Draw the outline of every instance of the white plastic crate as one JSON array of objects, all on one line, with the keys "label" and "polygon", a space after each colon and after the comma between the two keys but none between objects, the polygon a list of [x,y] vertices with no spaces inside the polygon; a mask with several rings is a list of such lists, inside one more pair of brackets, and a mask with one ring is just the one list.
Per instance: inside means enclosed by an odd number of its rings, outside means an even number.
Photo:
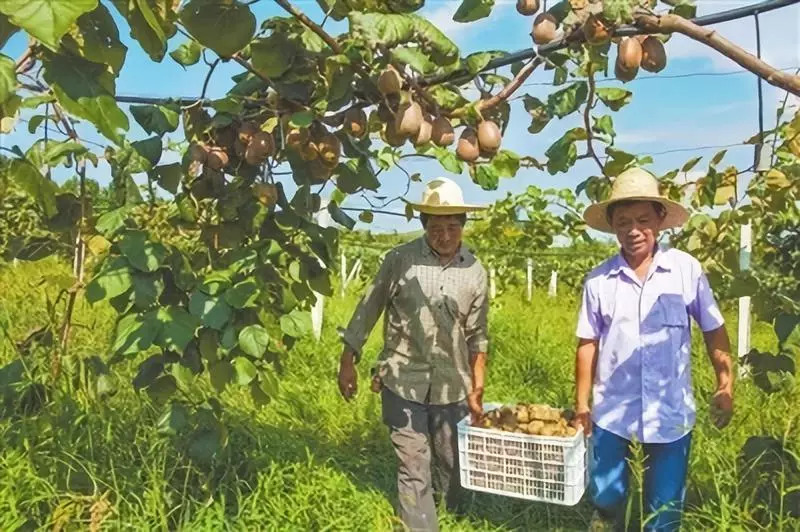
[{"label": "white plastic crate", "polygon": [[[583,431],[579,430],[573,437],[555,437],[523,434],[470,426],[470,415],[458,423],[458,443],[461,486],[468,489],[536,501],[572,506],[580,501],[588,483],[586,441]],[[484,411],[500,408],[502,404],[484,404]]]}]

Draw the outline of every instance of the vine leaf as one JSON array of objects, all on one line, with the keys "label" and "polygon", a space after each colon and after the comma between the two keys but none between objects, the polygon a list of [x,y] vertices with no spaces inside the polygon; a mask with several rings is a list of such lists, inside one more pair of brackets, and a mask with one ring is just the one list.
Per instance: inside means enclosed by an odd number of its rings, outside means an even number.
[{"label": "vine leaf", "polygon": [[688,161],[682,166],[681,171],[685,173],[691,171],[699,162],[702,158],[702,156],[698,156],[693,158]]},{"label": "vine leaf", "polygon": [[181,9],[180,17],[181,21],[192,36],[201,44],[211,49],[222,57],[230,57],[246,46],[254,36],[256,28],[256,18],[247,6],[235,0],[227,3],[219,2],[209,2],[205,0],[192,0]]},{"label": "vine leaf", "polygon": [[156,311],[152,311],[142,315],[138,314],[126,314],[118,321],[115,334],[115,338],[112,347],[112,353],[122,355],[133,355],[146,350],[151,346],[159,332],[161,325],[158,319]]},{"label": "vine leaf", "polygon": [[158,309],[157,317],[160,324],[159,334],[156,341],[164,350],[172,350],[182,353],[186,348],[194,336],[196,330],[200,325],[200,320],[195,316],[186,311],[184,308],[176,306],[166,306]]},{"label": "vine leaf", "polygon": [[300,338],[309,334],[312,330],[312,322],[310,313],[296,309],[280,317],[280,323],[281,331],[287,335],[296,338]]},{"label": "vine leaf", "polygon": [[579,140],[584,140],[588,137],[586,131],[582,128],[573,128],[565,133],[564,135],[550,146],[545,153],[548,158],[547,165],[547,169],[550,174],[554,175],[559,172],[565,172],[574,165],[577,159],[577,149],[575,142]]},{"label": "vine leaf", "polygon": [[463,0],[461,4],[453,16],[452,19],[457,22],[463,23],[472,22],[486,17],[490,14],[494,4],[494,0]]},{"label": "vine leaf", "polygon": [[258,376],[258,371],[254,364],[248,359],[244,357],[236,357],[233,361],[233,366],[235,371],[237,382],[240,386],[245,386],[251,383]]},{"label": "vine leaf", "polygon": [[214,296],[210,296],[197,289],[192,295],[189,302],[189,310],[193,316],[199,317],[203,325],[210,328],[218,330],[222,330],[232,315],[232,309],[225,301],[222,297]]},{"label": "vine leaf", "polygon": [[535,97],[526,94],[523,99],[524,107],[531,117],[531,124],[528,128],[528,131],[533,134],[536,134],[543,130],[552,118],[547,106],[542,101]]},{"label": "vine leaf", "polygon": [[16,65],[14,60],[0,53],[0,103],[6,102],[16,89],[17,85],[17,79],[15,69]]},{"label": "vine leaf", "polygon": [[624,106],[631,102],[633,93],[624,89],[603,87],[596,90],[597,97],[608,107],[613,111],[619,111]]},{"label": "vine leaf", "polygon": [[8,17],[0,12],[0,48],[2,48],[7,42],[19,29],[18,27],[14,25],[9,22]]},{"label": "vine leaf", "polygon": [[118,29],[109,11],[103,4],[99,4],[96,9],[80,16],[77,22],[63,38],[62,45],[69,50],[91,62],[108,65],[117,76],[125,61],[127,53],[127,47],[120,42]]},{"label": "vine leaf", "polygon": [[562,118],[576,111],[586,100],[588,93],[588,86],[586,82],[576,82],[565,88],[554,93],[549,96],[547,105],[550,114]]},{"label": "vine leaf", "polygon": [[104,299],[108,299],[116,297],[128,291],[132,285],[132,272],[129,262],[123,257],[117,256],[106,262],[99,273],[89,282],[86,288],[86,298],[89,303],[95,303]]},{"label": "vine leaf", "polygon": [[429,56],[422,51],[417,47],[398,47],[391,50],[392,60],[394,61],[405,64],[410,66],[418,72],[424,75],[432,72],[436,69],[436,65],[430,60]]},{"label": "vine leaf", "polygon": [[180,163],[172,163],[155,167],[152,171],[152,176],[161,187],[171,193],[176,195],[183,173]]},{"label": "vine leaf", "polygon": [[107,71],[106,66],[90,62],[80,58],[60,55],[44,61],[44,78],[52,88],[59,102],[67,112],[92,122],[102,134],[117,144],[122,144],[122,137],[119,130],[127,130],[129,126],[128,118],[117,105],[114,97],[115,87],[113,75]]},{"label": "vine leaf", "polygon": [[57,190],[56,184],[42,176],[38,169],[28,162],[20,159],[14,159],[9,163],[8,174],[16,184],[36,201],[41,208],[45,215],[49,218],[57,214],[57,207],[55,194]]},{"label": "vine leaf", "polygon": [[122,16],[127,20],[131,30],[131,35],[141,46],[153,61],[161,62],[166,52],[167,39],[176,33],[174,22],[176,18],[176,14],[169,4],[160,0],[112,0],[113,4]]},{"label": "vine leaf", "polygon": [[147,238],[147,234],[141,231],[128,231],[117,244],[121,252],[128,260],[133,267],[144,272],[151,272],[155,271],[162,265],[168,254],[167,249],[160,243],[151,241]]},{"label": "vine leaf", "polygon": [[191,66],[199,62],[203,48],[203,46],[193,39],[189,39],[188,41],[180,45],[176,49],[169,53],[170,57],[183,67]]},{"label": "vine leaf", "polygon": [[180,110],[177,105],[172,104],[168,105],[132,105],[130,108],[131,113],[138,124],[149,134],[153,134],[162,135],[168,132],[172,132],[176,130],[179,124]]},{"label": "vine leaf", "polygon": [[59,47],[59,42],[64,35],[82,14],[94,10],[98,4],[98,0],[0,0],[0,12],[9,17],[10,22],[23,29],[50,49],[56,51]]},{"label": "vine leaf", "polygon": [[350,32],[353,37],[365,40],[371,47],[380,44],[390,49],[398,45],[420,41],[430,52],[431,59],[438,65],[450,65],[458,59],[459,53],[458,47],[442,32],[426,18],[415,14],[377,13],[364,13],[357,11],[351,11],[348,16],[350,24]]},{"label": "vine leaf", "polygon": [[264,354],[269,344],[270,337],[267,331],[260,325],[248,325],[241,330],[238,337],[239,341],[239,345],[243,352],[255,358],[261,358]]},{"label": "vine leaf", "polygon": [[259,73],[269,78],[278,78],[287,72],[291,67],[295,57],[297,50],[291,43],[284,34],[275,33],[264,39],[259,39],[251,43],[250,47],[253,67]]}]

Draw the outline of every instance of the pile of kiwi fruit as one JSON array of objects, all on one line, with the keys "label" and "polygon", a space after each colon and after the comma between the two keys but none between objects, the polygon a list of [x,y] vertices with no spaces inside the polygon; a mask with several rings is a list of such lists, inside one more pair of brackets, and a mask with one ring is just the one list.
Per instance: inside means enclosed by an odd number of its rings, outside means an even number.
[{"label": "pile of kiwi fruit", "polygon": [[556,408],[541,404],[533,404],[519,403],[512,407],[507,405],[485,412],[473,426],[507,432],[546,436],[565,437],[574,437],[578,430],[569,424],[575,416],[573,410]]}]

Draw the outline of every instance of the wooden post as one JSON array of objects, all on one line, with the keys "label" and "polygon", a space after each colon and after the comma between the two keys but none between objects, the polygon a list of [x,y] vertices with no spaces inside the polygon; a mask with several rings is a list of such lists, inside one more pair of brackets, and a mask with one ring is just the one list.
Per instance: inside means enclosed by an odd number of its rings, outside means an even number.
[{"label": "wooden post", "polygon": [[[750,352],[750,335],[751,323],[750,306],[751,302],[749,296],[739,297],[738,332],[738,338],[737,353],[740,358]],[[741,226],[740,239],[739,262],[740,270],[745,271],[749,270],[752,247],[752,228],[749,222]],[[740,364],[740,377],[745,372],[743,366]]]},{"label": "wooden post", "polygon": [[527,300],[529,303],[532,299],[532,282],[533,266],[533,262],[532,258],[527,258],[527,284],[526,282],[527,291],[526,289]]},{"label": "wooden post", "polygon": [[551,275],[548,292],[548,296],[552,298],[552,297],[556,297],[557,293],[557,270],[551,270]]},{"label": "wooden post", "polygon": [[[324,315],[324,296],[314,291],[315,299],[311,314],[312,322],[312,328],[314,336],[317,341],[321,340]],[[323,199],[320,210],[315,213],[313,217],[315,223],[321,227],[328,227],[331,221],[327,206],[327,201]],[[318,258],[319,264],[324,268],[327,266]]]},{"label": "wooden post", "polygon": [[495,279],[496,271],[494,266],[490,266],[489,273],[489,286],[490,298],[493,299],[496,297],[496,284]]}]

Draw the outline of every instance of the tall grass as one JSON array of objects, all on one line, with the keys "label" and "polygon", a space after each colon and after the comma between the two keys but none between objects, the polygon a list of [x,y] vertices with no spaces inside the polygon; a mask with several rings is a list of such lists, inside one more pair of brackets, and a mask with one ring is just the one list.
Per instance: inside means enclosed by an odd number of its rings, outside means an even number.
[{"label": "tall grass", "polygon": [[[340,345],[335,327],[345,324],[358,296],[356,286],[345,296],[328,299],[322,341],[302,340],[283,363],[285,371],[279,396],[265,407],[256,407],[245,392],[230,387],[221,397],[228,440],[226,451],[209,464],[191,460],[184,437],[157,432],[160,409],[128,384],[143,356],[117,366],[119,384],[114,395],[98,397],[88,379],[64,379],[71,384],[54,391],[40,410],[0,419],[0,530],[72,529],[113,530],[390,530],[396,523],[393,511],[395,458],[380,416],[379,398],[368,390],[368,369],[380,347],[380,324],[371,336],[361,365],[358,397],[348,404],[339,397],[335,382]],[[797,472],[788,469],[748,470],[737,455],[750,436],[768,435],[786,443],[787,453],[800,453],[797,405],[800,397],[796,383],[779,394],[767,395],[747,381],[738,384],[733,425],[719,432],[708,421],[707,400],[713,390],[713,374],[696,333],[694,374],[699,420],[691,456],[689,504],[686,521],[689,530],[798,530],[800,518],[790,516],[793,499],[773,496],[800,487]],[[571,404],[576,298],[568,294],[550,300],[539,290],[530,304],[511,291],[492,304],[491,323],[492,342],[486,396],[487,401],[533,401],[561,405]],[[581,530],[587,527],[592,509],[584,502],[572,508],[541,504],[473,492],[463,515],[441,514],[443,530]],[[52,301],[57,294],[40,283],[42,276],[68,271],[54,260],[0,269],[0,363],[7,364],[19,356],[12,343],[46,320],[45,289]],[[115,313],[103,304],[93,307],[81,303],[76,310],[76,325],[68,368],[77,373],[91,356],[106,357]],[[767,324],[754,325],[753,346],[773,349],[775,338]],[[28,358],[47,358],[48,352],[33,351]],[[727,312],[733,337],[735,313]]]}]

